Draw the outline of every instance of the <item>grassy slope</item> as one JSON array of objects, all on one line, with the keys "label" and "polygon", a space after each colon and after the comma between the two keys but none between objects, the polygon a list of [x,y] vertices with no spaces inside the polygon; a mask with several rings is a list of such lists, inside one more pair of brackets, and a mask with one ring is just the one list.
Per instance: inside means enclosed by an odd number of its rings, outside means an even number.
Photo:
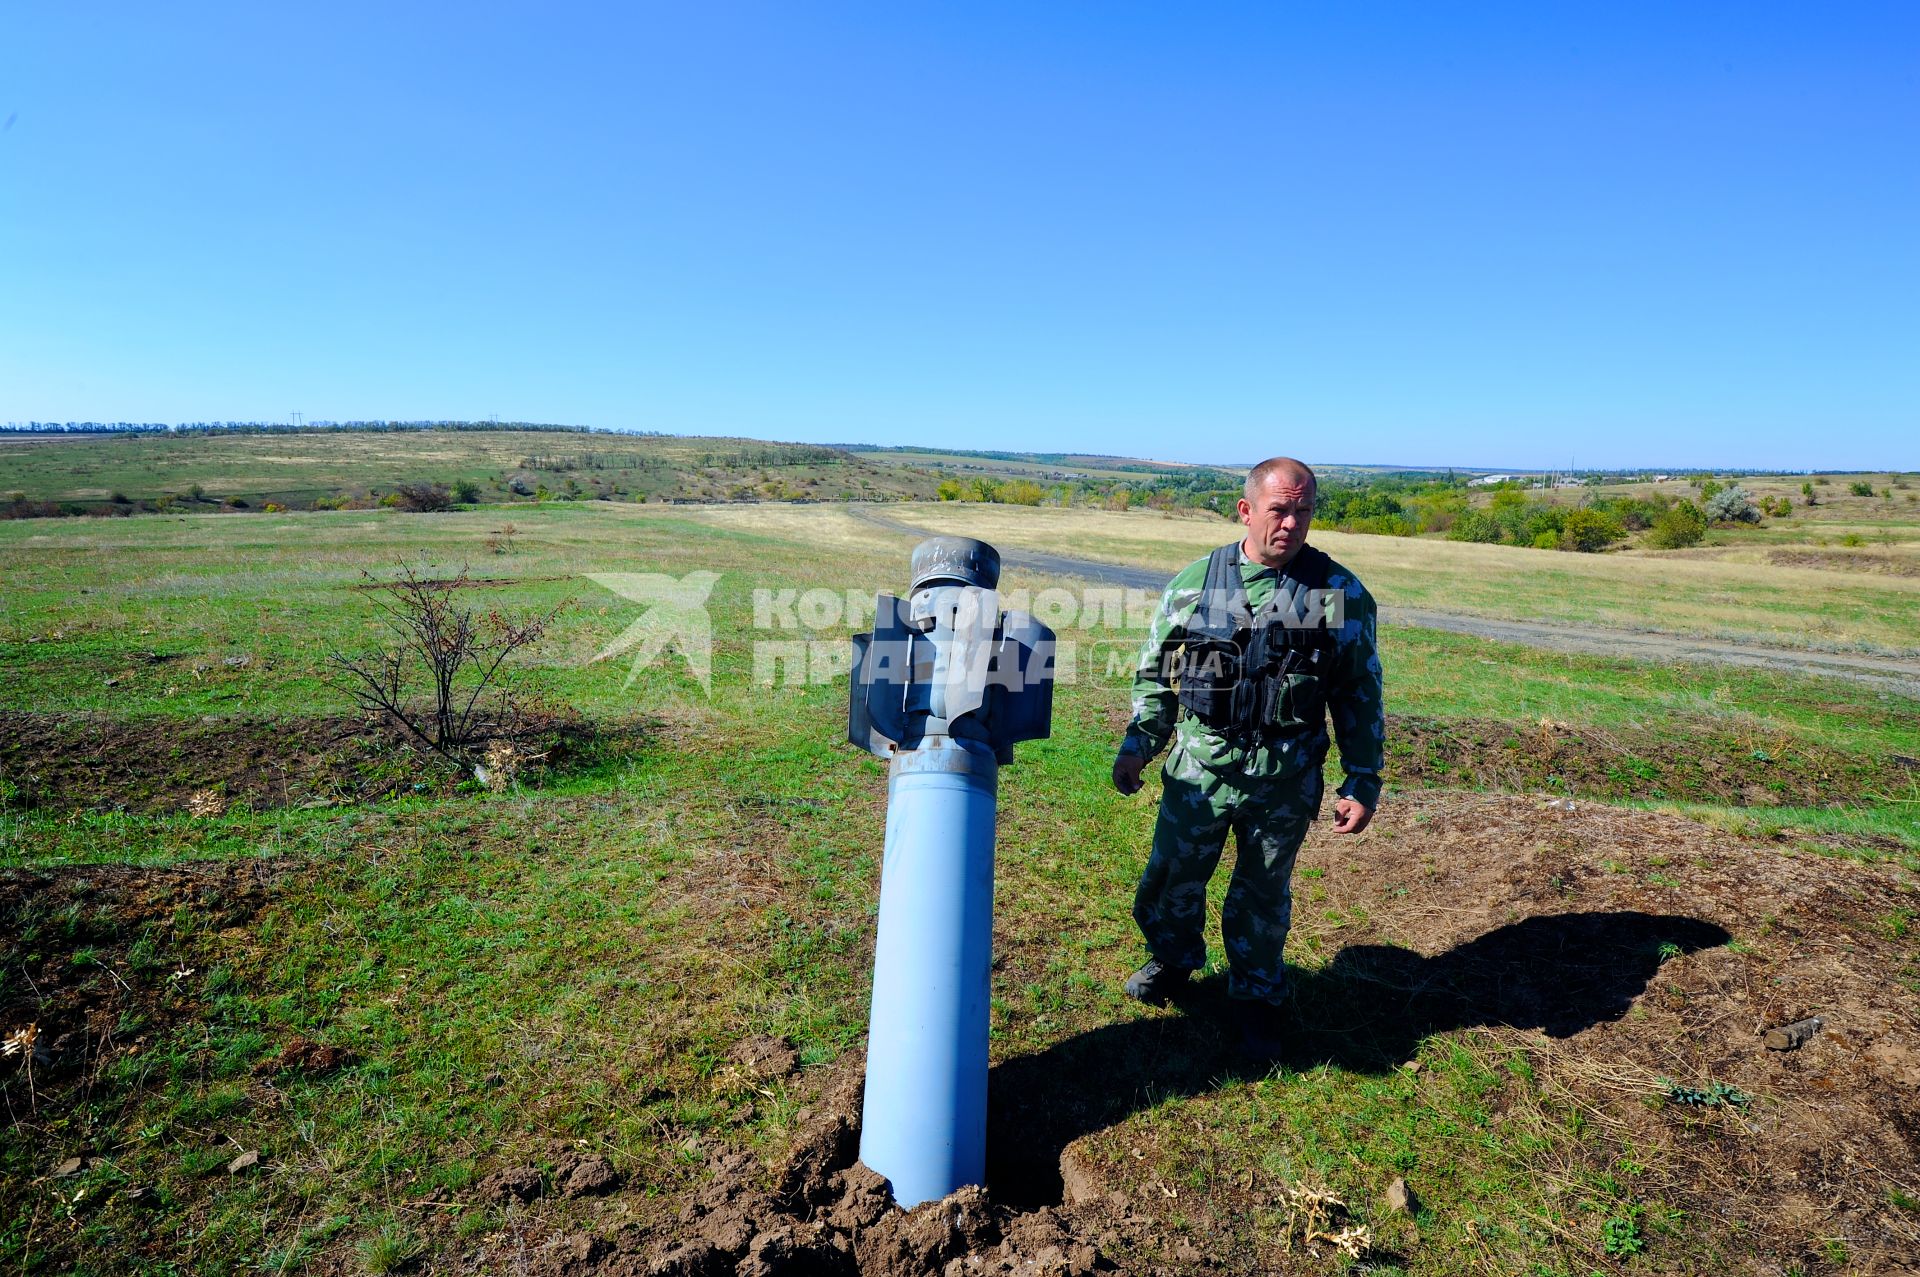
[{"label": "grassy slope", "polygon": [[[663,1193],[687,1178],[704,1141],[777,1149],[799,1100],[782,1085],[746,1096],[722,1062],[725,1046],[748,1030],[790,1035],[814,1064],[836,1058],[860,1038],[884,777],[879,765],[839,744],[844,692],[831,687],[761,690],[748,686],[753,586],[868,590],[901,577],[901,543],[818,511],[671,512],[560,505],[526,515],[511,555],[485,555],[489,516],[326,515],[0,524],[0,561],[12,592],[0,641],[0,705],[164,717],[235,710],[306,713],[339,706],[321,683],[319,647],[366,629],[358,571],[417,554],[510,580],[497,594],[507,607],[580,599],[544,656],[539,680],[593,714],[649,714],[658,725],[652,746],[543,792],[394,802],[378,808],[142,818],[33,812],[0,815],[0,861],[158,862],[269,855],[287,876],[277,901],[252,928],[215,930],[188,916],[152,928],[126,979],[159,985],[190,966],[191,1013],[112,1066],[99,1095],[61,1129],[10,1128],[0,1144],[13,1222],[0,1236],[9,1263],[56,1239],[103,1274],[166,1258],[192,1270],[276,1269],[330,1247],[427,1232],[418,1200],[555,1137],[590,1139]],[[1534,1172],[1541,1159],[1602,1168],[1632,1154],[1595,1135],[1490,1121],[1528,1091],[1524,1063],[1464,1031],[1428,1043],[1426,1083],[1339,1068],[1229,1082],[1206,1095],[1143,1107],[1111,1134],[1166,1150],[1168,1175],[1314,1174],[1338,1188],[1416,1169],[1429,1203],[1419,1271],[1561,1267],[1591,1253],[1606,1213],[1564,1216]],[[1144,1014],[1112,989],[1136,950],[1126,906],[1153,809],[1116,800],[1103,787],[1125,688],[1093,679],[1061,689],[1054,739],[1027,746],[1003,780],[999,912],[1007,963],[996,978],[995,1057],[1005,1059]],[[1919,707],[1842,685],[1699,668],[1661,670],[1395,630],[1385,640],[1395,711],[1668,724],[1683,749],[1689,722],[1754,717],[1843,749],[1920,752]],[[670,664],[626,690],[620,663],[582,664],[635,613],[581,573],[716,569],[717,693],[710,703]],[[65,1148],[113,1148],[87,1185],[156,1185],[169,1210],[69,1209],[30,1181]],[[351,1046],[363,1063],[328,1078],[287,1080],[269,1105],[248,1069],[296,1032]],[[267,1153],[272,1176],[222,1176],[230,1140]],[[85,917],[46,916],[22,944],[59,947]],[[462,1234],[507,1227],[496,1210],[462,1215]],[[145,650],[182,654],[157,666],[134,658]]]},{"label": "grassy slope", "polygon": [[17,491],[34,500],[105,501],[117,492],[136,500],[188,493],[197,482],[214,502],[231,497],[305,504],[316,497],[386,491],[402,481],[475,482],[485,501],[504,501],[503,477],[523,471],[558,493],[572,479],[584,486],[618,485],[626,497],[722,499],[743,491],[758,497],[811,495],[826,498],[931,494],[935,480],[902,461],[875,464],[858,458],[835,464],[777,460],[787,445],[728,438],[670,437],[591,433],[478,431],[367,431],[293,435],[83,436],[53,440],[0,439],[0,497]]}]

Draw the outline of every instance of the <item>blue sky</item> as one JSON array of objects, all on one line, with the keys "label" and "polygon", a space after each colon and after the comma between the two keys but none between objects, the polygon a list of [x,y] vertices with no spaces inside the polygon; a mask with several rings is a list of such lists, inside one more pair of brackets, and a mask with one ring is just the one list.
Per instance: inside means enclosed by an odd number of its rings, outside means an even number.
[{"label": "blue sky", "polygon": [[506,418],[770,438],[1081,451],[1233,462],[1287,450],[1316,461],[1522,466],[1920,467],[1920,9],[1910,5],[1089,4],[269,5],[9,5],[0,28],[0,282],[0,419]]}]

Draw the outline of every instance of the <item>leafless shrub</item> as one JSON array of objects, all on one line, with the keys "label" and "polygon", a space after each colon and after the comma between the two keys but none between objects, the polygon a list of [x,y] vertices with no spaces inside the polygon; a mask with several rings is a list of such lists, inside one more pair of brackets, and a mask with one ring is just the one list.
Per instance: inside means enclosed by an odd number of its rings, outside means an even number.
[{"label": "leafless shrub", "polygon": [[347,693],[362,709],[385,720],[422,747],[466,770],[492,743],[523,741],[558,726],[566,716],[511,683],[508,658],[539,641],[565,602],[544,613],[529,612],[509,617],[494,609],[483,613],[463,603],[461,592],[474,584],[464,566],[454,578],[435,577],[402,563],[398,577],[383,581],[366,572],[379,616],[393,638],[372,652],[356,656],[336,649],[329,653],[334,686]]},{"label": "leafless shrub", "polygon": [[430,482],[405,482],[396,486],[394,491],[399,507],[409,512],[444,512],[452,509],[454,496],[445,484]]}]

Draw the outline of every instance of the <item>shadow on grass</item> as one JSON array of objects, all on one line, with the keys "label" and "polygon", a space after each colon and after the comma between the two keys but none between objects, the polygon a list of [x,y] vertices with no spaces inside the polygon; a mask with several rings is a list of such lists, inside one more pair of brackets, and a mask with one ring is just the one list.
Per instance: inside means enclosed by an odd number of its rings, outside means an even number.
[{"label": "shadow on grass", "polygon": [[1066,1144],[1170,1097],[1197,1096],[1237,1080],[1266,1077],[1275,1067],[1298,1071],[1325,1065],[1356,1073],[1384,1074],[1411,1059],[1423,1038],[1468,1026],[1498,1025],[1537,1029],[1561,1038],[1623,1016],[1665,959],[1728,942],[1726,930],[1693,918],[1632,912],[1594,912],[1535,917],[1504,926],[1432,958],[1393,945],[1352,945],[1321,970],[1292,970],[1294,994],[1287,1009],[1288,1047],[1275,1061],[1254,1061],[1238,1053],[1237,1032],[1223,977],[1196,982],[1177,1003],[1183,1016],[1131,1019],[1084,1032],[1034,1054],[1006,1060],[990,1071],[988,1179],[996,1198],[1024,1208],[1059,1202],[1062,1194],[1059,1157]]}]

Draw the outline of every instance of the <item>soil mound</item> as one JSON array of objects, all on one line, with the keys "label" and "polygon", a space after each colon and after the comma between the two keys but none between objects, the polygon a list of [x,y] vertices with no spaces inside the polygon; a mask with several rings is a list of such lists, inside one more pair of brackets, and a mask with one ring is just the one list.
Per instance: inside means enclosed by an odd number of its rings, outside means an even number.
[{"label": "soil mound", "polygon": [[1896,755],[1878,758],[1816,747],[1780,734],[1672,722],[1656,729],[1577,727],[1545,720],[1535,723],[1389,715],[1387,772],[1397,784],[1439,788],[1472,788],[1526,793],[1545,791],[1579,796],[1701,802],[1739,806],[1836,805],[1861,793],[1905,793],[1912,785],[1914,771]]},{"label": "soil mound", "polygon": [[[771,1173],[747,1152],[723,1153],[708,1166],[706,1180],[688,1196],[673,1222],[652,1230],[628,1229],[609,1239],[567,1234],[546,1244],[533,1271],[548,1277],[608,1274],[629,1277],[945,1277],[1088,1277],[1120,1267],[1100,1246],[1125,1249],[1127,1228],[1147,1223],[1106,1197],[1073,1205],[1021,1210],[997,1200],[983,1187],[967,1186],[946,1198],[904,1211],[897,1209],[885,1178],[857,1161],[862,1062],[856,1057],[835,1066],[836,1081],[817,1105],[803,1114],[802,1129],[785,1161]],[[495,1172],[474,1190],[485,1201],[538,1194],[541,1176],[532,1166]],[[469,1270],[482,1271],[490,1260],[483,1254],[469,1258]]]}]

